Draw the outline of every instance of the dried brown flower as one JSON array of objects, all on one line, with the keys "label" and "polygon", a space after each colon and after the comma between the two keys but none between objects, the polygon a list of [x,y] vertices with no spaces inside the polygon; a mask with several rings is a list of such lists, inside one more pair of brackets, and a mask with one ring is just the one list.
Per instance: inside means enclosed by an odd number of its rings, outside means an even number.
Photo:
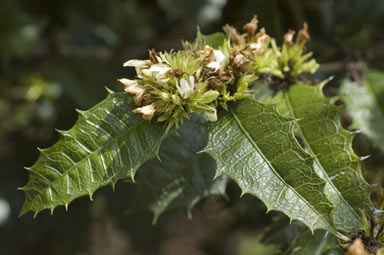
[{"label": "dried brown flower", "polygon": [[224,27],[223,25],[223,30],[228,36],[229,34],[230,39],[234,44],[239,45],[243,45],[245,44],[245,40],[246,34],[239,34],[236,29],[236,28],[227,24]]},{"label": "dried brown flower", "polygon": [[251,21],[243,26],[243,30],[248,33],[248,38],[252,41],[253,38],[256,32],[258,24],[258,20],[257,15],[254,15],[254,16]]},{"label": "dried brown flower", "polygon": [[308,26],[306,22],[303,24],[303,28],[299,30],[296,40],[296,43],[300,44],[304,41],[306,42],[310,41],[310,36],[308,32]]},{"label": "dried brown flower", "polygon": [[284,33],[284,43],[288,45],[293,45],[293,38],[296,32],[290,29],[289,30],[285,35]]}]

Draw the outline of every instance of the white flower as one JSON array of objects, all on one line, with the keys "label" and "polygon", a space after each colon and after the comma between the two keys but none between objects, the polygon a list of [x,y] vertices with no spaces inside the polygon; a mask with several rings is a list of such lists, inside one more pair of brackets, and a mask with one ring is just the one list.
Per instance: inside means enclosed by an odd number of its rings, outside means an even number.
[{"label": "white flower", "polygon": [[151,120],[156,110],[155,111],[154,103],[151,104],[140,108],[137,108],[133,110],[131,110],[135,113],[140,113],[142,114],[142,118],[146,120]]},{"label": "white flower", "polygon": [[157,82],[166,82],[171,78],[167,78],[167,74],[171,69],[167,64],[159,63],[157,64],[155,64],[151,65],[149,69],[146,69],[142,70],[142,72],[145,76],[150,77],[151,77]]},{"label": "white flower", "polygon": [[143,95],[144,95],[146,89],[145,88],[143,85],[139,85],[137,81],[138,80],[131,80],[123,78],[123,79],[118,80],[125,85],[125,86],[124,90],[136,96],[134,100],[136,104],[139,104],[142,100]]},{"label": "white flower", "polygon": [[211,122],[213,122],[217,121],[217,111],[214,107],[213,109],[209,111],[205,111],[204,116],[204,118]]},{"label": "white flower", "polygon": [[128,87],[129,87],[137,84],[137,80],[132,80],[124,78],[117,80],[124,84],[126,90]]},{"label": "white flower", "polygon": [[183,78],[180,79],[180,87],[177,80],[176,82],[176,86],[182,98],[187,99],[191,97],[194,93],[195,92],[194,88],[195,80],[194,76],[190,75],[189,78],[189,82]]},{"label": "white flower", "polygon": [[142,78],[143,78],[141,74],[142,74],[142,70],[146,68],[149,68],[151,64],[151,61],[149,60],[141,60],[133,59],[128,61],[123,64],[124,67],[128,66],[129,67],[135,67],[136,73],[137,73],[137,77]]},{"label": "white flower", "polygon": [[215,60],[211,62],[207,65],[208,68],[212,68],[216,71],[221,68],[223,68],[225,67],[227,63],[227,59],[225,55],[224,55],[222,51],[218,50],[214,50],[213,52]]}]

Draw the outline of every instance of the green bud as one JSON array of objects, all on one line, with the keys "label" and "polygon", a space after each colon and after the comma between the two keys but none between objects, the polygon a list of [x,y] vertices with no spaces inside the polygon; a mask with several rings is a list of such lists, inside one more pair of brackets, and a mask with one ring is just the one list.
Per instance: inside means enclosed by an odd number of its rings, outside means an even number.
[{"label": "green bud", "polygon": [[162,100],[166,102],[167,102],[171,101],[171,97],[169,93],[163,92],[162,91],[159,95]]},{"label": "green bud", "polygon": [[199,98],[199,100],[200,102],[205,104],[210,103],[213,101],[217,99],[220,94],[218,91],[214,90],[210,90],[202,94]]},{"label": "green bud", "polygon": [[[253,82],[254,81],[258,78],[258,76],[250,74],[248,75],[244,75],[240,76],[240,77],[237,82],[236,86],[237,88],[236,92],[239,92],[241,94],[247,91],[248,91],[249,83]],[[236,96],[235,96],[236,100],[237,99]]]},{"label": "green bud", "polygon": [[171,96],[172,100],[173,103],[177,105],[181,105],[182,103],[182,102],[181,98],[177,95],[175,95],[175,94]]},{"label": "green bud", "polygon": [[235,92],[233,96],[236,100],[240,100],[251,96],[250,95],[249,93],[236,92],[236,94]]},{"label": "green bud", "polygon": [[161,115],[157,118],[158,122],[159,120],[160,122],[169,120],[169,116],[167,114],[163,114]]}]

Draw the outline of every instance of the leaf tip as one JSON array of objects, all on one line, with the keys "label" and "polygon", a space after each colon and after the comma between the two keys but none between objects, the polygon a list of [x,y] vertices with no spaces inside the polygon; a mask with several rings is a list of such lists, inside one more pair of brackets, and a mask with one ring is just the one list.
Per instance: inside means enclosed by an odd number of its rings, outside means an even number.
[{"label": "leaf tip", "polygon": [[18,187],[17,190],[24,191],[25,191],[27,186],[25,185],[26,186]]},{"label": "leaf tip", "polygon": [[79,115],[84,116],[85,116],[86,111],[81,110],[76,108],[75,110]]},{"label": "leaf tip", "polygon": [[213,178],[213,182],[214,181],[219,177],[220,177],[220,174],[217,172],[216,172]]},{"label": "leaf tip", "polygon": [[104,88],[107,90],[108,94],[113,95],[115,92],[110,89],[107,87]]},{"label": "leaf tip", "polygon": [[68,131],[56,129],[54,130],[60,134],[60,135],[65,136],[67,132]]},{"label": "leaf tip", "polygon": [[320,81],[319,88],[321,90],[322,90],[326,84],[334,79],[336,77],[333,75],[329,77],[321,82]]},{"label": "leaf tip", "polygon": [[111,181],[110,184],[114,192],[115,192],[116,182],[115,181]]},{"label": "leaf tip", "polygon": [[371,157],[371,155],[365,155],[367,156],[363,156],[359,157],[359,160],[360,162],[365,160]]},{"label": "leaf tip", "polygon": [[208,153],[207,147],[201,150],[196,152],[196,154],[207,153]]},{"label": "leaf tip", "polygon": [[18,215],[19,218],[25,214],[29,211],[29,207],[28,209],[25,204],[24,204],[19,214]]},{"label": "leaf tip", "polygon": [[355,130],[350,132],[355,135],[362,133],[362,131],[360,130]]},{"label": "leaf tip", "polygon": [[70,204],[66,203],[64,205],[66,211],[68,211],[68,207],[69,205]]},{"label": "leaf tip", "polygon": [[161,162],[161,159],[158,152],[154,152],[154,155],[159,162]]}]

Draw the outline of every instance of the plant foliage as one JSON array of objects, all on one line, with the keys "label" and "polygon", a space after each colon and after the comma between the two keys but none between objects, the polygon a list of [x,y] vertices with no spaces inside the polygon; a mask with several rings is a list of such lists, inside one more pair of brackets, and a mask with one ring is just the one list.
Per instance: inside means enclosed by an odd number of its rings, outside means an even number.
[{"label": "plant foliage", "polygon": [[[240,34],[235,28],[225,25],[224,32],[204,36],[199,30],[195,41],[183,43],[184,49],[177,52],[158,52],[150,49],[148,60],[129,60],[123,65],[136,68],[136,79],[121,79],[127,93],[109,92],[107,99],[87,111],[79,111],[79,119],[70,131],[59,131],[61,135],[59,142],[50,148],[42,150],[37,162],[29,170],[29,182],[22,188],[26,196],[21,215],[32,210],[35,214],[44,209],[54,210],[57,205],[67,206],[71,201],[81,196],[93,194],[99,187],[115,184],[119,179],[130,178],[134,180],[137,169],[141,169],[135,186],[136,194],[132,208],[144,208],[154,213],[154,223],[160,214],[168,209],[183,207],[190,211],[199,200],[210,195],[224,195],[228,177],[237,183],[243,194],[249,193],[260,199],[269,210],[281,211],[291,219],[303,222],[313,232],[319,230],[311,240],[308,233],[298,236],[292,244],[290,254],[338,254],[335,235],[356,233],[362,226],[362,213],[372,207],[369,187],[361,173],[360,159],[351,148],[354,133],[344,129],[340,123],[341,107],[335,104],[335,98],[324,97],[322,89],[325,84],[313,85],[301,81],[304,73],[313,74],[319,66],[310,53],[305,53],[305,44],[310,40],[306,23],[295,38],[292,30],[286,33],[281,48],[267,35],[264,27],[257,32],[257,16],[243,27],[244,33]],[[368,73],[364,86],[346,82],[342,90],[355,127],[360,128],[383,149],[384,142],[382,120],[383,116],[382,89],[379,85],[380,74]],[[358,96],[364,98],[358,102],[352,100]],[[258,91],[262,91],[261,95],[251,96]]]},{"label": "plant foliage", "polygon": [[349,80],[345,80],[340,90],[340,93],[347,106],[347,110],[353,121],[351,128],[361,130],[383,153],[384,151],[384,88],[383,84],[384,76],[383,72],[370,71],[365,74],[365,78],[363,84],[361,84]]},{"label": "plant foliage", "polygon": [[54,208],[59,205],[67,206],[73,200],[81,196],[89,195],[92,200],[92,194],[99,188],[106,185],[114,185],[121,178],[134,178],[137,169],[148,159],[156,156],[163,138],[164,129],[163,125],[156,123],[148,123],[131,112],[132,106],[132,97],[124,93],[118,93],[110,92],[109,96],[102,102],[87,111],[79,111],[79,118],[74,127],[68,131],[59,131],[61,138],[57,144],[47,149],[40,149],[40,156],[36,163],[28,169],[29,173],[29,180],[26,186],[21,188],[26,194],[25,203],[21,215],[32,210],[35,214],[44,209],[49,209],[53,212]]}]

